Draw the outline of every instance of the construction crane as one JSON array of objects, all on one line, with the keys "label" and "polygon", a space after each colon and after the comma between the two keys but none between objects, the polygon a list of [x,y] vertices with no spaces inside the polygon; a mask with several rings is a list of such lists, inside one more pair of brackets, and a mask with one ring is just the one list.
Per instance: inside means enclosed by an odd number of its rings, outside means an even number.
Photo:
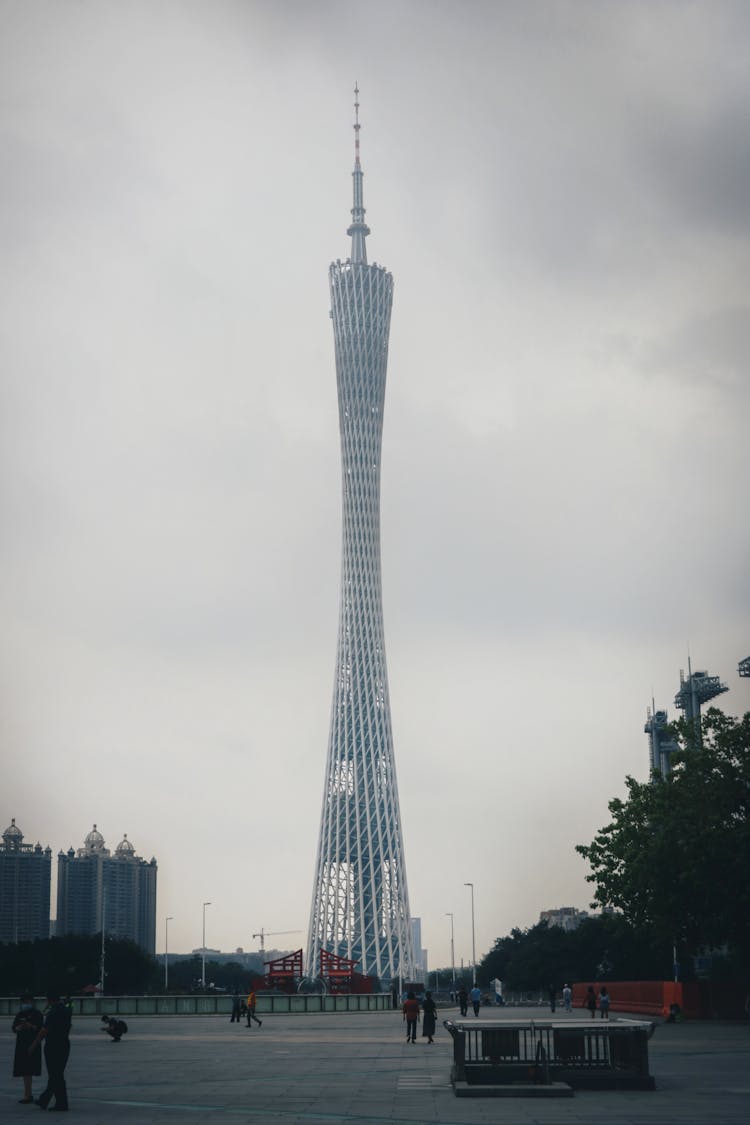
[{"label": "construction crane", "polygon": [[265,931],[262,927],[261,930],[257,933],[252,934],[253,939],[258,938],[260,939],[260,952],[262,955],[265,951],[264,941],[266,936],[278,936],[295,933],[300,933],[300,930],[276,931]]}]

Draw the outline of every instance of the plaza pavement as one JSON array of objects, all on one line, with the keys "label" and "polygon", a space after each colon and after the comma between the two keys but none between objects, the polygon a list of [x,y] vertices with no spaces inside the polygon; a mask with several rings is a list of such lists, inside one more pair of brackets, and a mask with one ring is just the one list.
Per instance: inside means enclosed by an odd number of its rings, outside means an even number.
[{"label": "plaza pavement", "polygon": [[[91,1125],[201,1125],[205,1122],[247,1122],[256,1125],[346,1125],[433,1125],[602,1125],[745,1125],[750,1119],[750,1029],[743,1024],[725,1022],[660,1024],[649,1044],[651,1071],[657,1082],[656,1092],[576,1092],[572,1099],[457,1099],[449,1083],[453,1041],[439,1022],[435,1045],[406,1043],[400,1012],[264,1015],[262,1028],[233,1024],[224,1016],[128,1017],[129,1032],[119,1045],[101,1033],[98,1017],[75,1018],[71,1054],[67,1075],[71,1112],[68,1118]],[[0,1122],[4,1125],[40,1117],[39,1107],[18,1105],[23,1083],[12,1077],[13,1038],[9,1019],[0,1033]],[[548,1009],[492,1009],[491,1018],[549,1018]],[[456,1017],[456,1009],[441,1009],[440,1018]],[[34,1079],[35,1096],[43,1087],[43,1079]]]}]

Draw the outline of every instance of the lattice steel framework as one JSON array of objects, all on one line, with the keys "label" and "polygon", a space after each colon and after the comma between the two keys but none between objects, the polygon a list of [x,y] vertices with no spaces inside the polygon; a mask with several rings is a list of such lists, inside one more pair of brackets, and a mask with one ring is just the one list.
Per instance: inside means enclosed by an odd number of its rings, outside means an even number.
[{"label": "lattice steel framework", "polygon": [[329,276],[337,378],[342,461],[342,569],[337,656],[320,835],[307,946],[308,974],[316,973],[321,950],[358,961],[358,971],[387,980],[399,975],[411,978],[414,962],[391,724],[383,626],[380,549],[380,458],[393,278],[383,267],[367,264],[365,240],[369,230],[365,223],[359,145],[359,103],[356,99],[352,222],[347,232],[352,238],[351,258],[331,264]]}]

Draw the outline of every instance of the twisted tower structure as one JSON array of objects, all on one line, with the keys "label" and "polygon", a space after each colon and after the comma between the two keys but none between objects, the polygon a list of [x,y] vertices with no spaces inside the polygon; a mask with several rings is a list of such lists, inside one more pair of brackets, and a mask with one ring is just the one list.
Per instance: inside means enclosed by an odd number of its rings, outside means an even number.
[{"label": "twisted tower structure", "polygon": [[358,90],[355,86],[355,150],[350,259],[331,263],[329,277],[337,379],[342,462],[342,564],[338,645],[321,824],[307,944],[307,975],[318,975],[321,950],[358,961],[356,971],[388,980],[396,976],[410,976],[414,966],[405,865],[394,759],[383,627],[380,545],[380,458],[393,278],[383,267],[367,263],[363,175],[360,162]]}]

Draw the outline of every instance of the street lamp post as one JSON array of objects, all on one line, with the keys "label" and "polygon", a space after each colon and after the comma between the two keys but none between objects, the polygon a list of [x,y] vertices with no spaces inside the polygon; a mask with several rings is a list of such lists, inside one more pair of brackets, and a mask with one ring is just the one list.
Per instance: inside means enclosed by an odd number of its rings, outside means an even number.
[{"label": "street lamp post", "polygon": [[164,974],[164,988],[166,993],[168,989],[168,924],[170,920],[173,920],[173,916],[169,916],[165,918],[165,951]]},{"label": "street lamp post", "polygon": [[211,902],[203,902],[203,918],[202,941],[202,974],[201,978],[202,988],[205,989],[205,960],[206,938],[205,934],[206,916],[206,907],[211,905]]},{"label": "street lamp post", "polygon": [[451,957],[452,979],[452,984],[454,995],[455,993],[456,980],[455,967],[454,942],[454,914],[451,912],[446,912],[446,916],[451,917]]},{"label": "street lamp post", "polygon": [[476,986],[476,962],[475,939],[475,923],[474,900],[474,886],[473,882],[467,882],[463,885],[470,887],[471,891],[471,907],[472,929],[472,980],[473,986]]},{"label": "street lamp post", "polygon": [[105,941],[106,919],[106,886],[104,886],[102,893],[101,933],[100,970],[100,995],[104,996],[105,978]]}]

